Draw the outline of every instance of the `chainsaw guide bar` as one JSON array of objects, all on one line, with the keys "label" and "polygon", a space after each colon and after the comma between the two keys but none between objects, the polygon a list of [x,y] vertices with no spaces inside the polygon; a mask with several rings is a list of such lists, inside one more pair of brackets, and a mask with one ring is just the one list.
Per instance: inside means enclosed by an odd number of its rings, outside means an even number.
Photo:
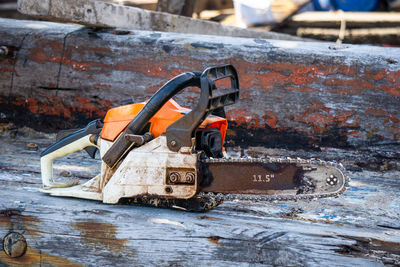
[{"label": "chainsaw guide bar", "polygon": [[[344,173],[345,171],[343,165],[332,162],[315,159],[308,160],[297,158],[295,159],[287,157],[268,157],[266,158],[211,159],[201,161],[208,165],[211,170],[215,166],[222,166],[226,165],[226,169],[220,171],[225,171],[225,176],[222,178],[225,182],[224,186],[217,186],[213,185],[202,188],[198,195],[214,197],[225,200],[277,201],[311,200],[321,198],[337,197],[344,192],[349,185],[349,179]],[[238,165],[235,167],[252,169],[252,172],[245,173],[246,190],[238,188],[239,180],[234,184],[232,189],[229,188],[229,181],[235,179],[234,175],[243,175],[238,171],[232,170],[233,165]],[[264,170],[264,174],[252,174],[258,169]],[[249,184],[259,185],[256,190],[250,189]],[[285,169],[288,170],[288,174],[293,176],[285,176]],[[261,189],[264,185],[264,191]],[[245,191],[254,191],[248,193]],[[238,191],[236,194],[234,190]]]}]

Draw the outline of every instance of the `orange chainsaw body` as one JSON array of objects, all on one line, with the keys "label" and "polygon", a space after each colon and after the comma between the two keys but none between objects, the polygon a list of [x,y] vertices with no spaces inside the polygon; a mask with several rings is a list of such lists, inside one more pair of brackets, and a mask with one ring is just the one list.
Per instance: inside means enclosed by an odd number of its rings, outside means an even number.
[{"label": "orange chainsaw body", "polygon": [[[104,125],[101,134],[101,138],[110,141],[114,141],[125,129],[145,105],[147,101],[139,103],[126,105],[110,109],[107,113],[104,119]],[[187,113],[190,112],[190,109],[182,107],[171,98],[149,121],[150,125],[149,131],[151,132],[154,138],[158,137],[165,132],[169,125],[173,123],[182,117]],[[222,142],[224,142],[227,128],[227,119],[216,116],[208,116],[199,127],[199,130],[217,127],[221,133],[222,138]]]}]

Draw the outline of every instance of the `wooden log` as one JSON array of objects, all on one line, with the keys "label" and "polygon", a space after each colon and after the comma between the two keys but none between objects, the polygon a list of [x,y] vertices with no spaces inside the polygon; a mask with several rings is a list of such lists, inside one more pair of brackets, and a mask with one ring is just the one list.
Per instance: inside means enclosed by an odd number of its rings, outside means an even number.
[{"label": "wooden log", "polygon": [[124,5],[136,7],[149,10],[156,10],[158,0],[113,0],[113,2]]},{"label": "wooden log", "polygon": [[166,13],[151,11],[129,6],[118,5],[112,2],[97,0],[77,0],[73,1],[53,0],[42,1],[32,0],[18,0],[18,10],[22,13],[54,21],[63,21],[98,27],[117,27],[130,29],[173,32],[196,34],[204,34],[224,36],[230,36],[273,39],[288,40],[302,40],[298,37],[284,34],[227,26],[214,22],[195,19]]},{"label": "wooden log", "polygon": [[373,28],[382,27],[400,27],[400,14],[395,12],[348,12],[338,11],[336,12],[306,12],[293,16],[289,22],[288,20],[288,27],[303,27],[336,28],[341,25],[341,21],[345,20],[347,28],[362,28],[375,27]]},{"label": "wooden log", "polygon": [[[375,28],[353,29],[349,29],[345,30],[343,42],[345,43],[358,44],[378,44],[395,45],[400,46],[400,27],[395,28]],[[297,28],[296,33],[298,36],[303,37],[331,41],[337,41],[340,31],[339,29],[323,28]]]},{"label": "wooden log", "polygon": [[0,1],[0,17],[3,18],[22,19],[33,19],[30,16],[22,14],[21,13],[17,11],[17,2],[16,0],[12,1],[13,0],[9,1]]},{"label": "wooden log", "polygon": [[[134,98],[135,103],[146,100],[169,79],[185,71],[202,70],[206,67],[231,63],[238,69],[241,87],[240,100],[237,105],[228,107],[228,118],[231,122],[228,145],[249,145],[298,147],[331,146],[342,147],[390,144],[397,145],[400,132],[399,115],[400,93],[400,54],[397,48],[295,42],[197,35],[121,30],[95,30],[79,26],[44,22],[18,21],[2,19],[0,25],[1,44],[10,47],[10,54],[0,57],[0,91],[1,119],[47,131],[83,126],[90,120],[103,117],[109,108],[120,104],[122,100]],[[191,107],[197,102],[197,90],[187,90],[175,98],[178,102]]]},{"label": "wooden log", "polygon": [[[0,242],[9,232],[16,232],[25,236],[28,246],[27,254],[19,258],[11,258],[5,254],[0,243],[0,266],[7,266],[213,266],[263,266],[267,265],[290,266],[307,266],[312,265],[335,266],[396,265],[400,265],[399,206],[399,171],[376,172],[364,171],[356,173],[351,172],[351,188],[338,198],[310,201],[272,203],[241,201],[228,201],[206,213],[189,213],[181,211],[126,205],[107,205],[94,201],[50,196],[36,191],[41,186],[39,160],[40,152],[54,140],[54,135],[42,134],[25,128],[2,131],[0,165]],[[62,171],[83,180],[98,173],[98,161],[90,159],[82,152],[55,161],[57,180]],[[346,150],[330,149],[320,153],[309,152],[308,156],[324,157],[332,152],[337,160],[358,158],[362,160],[369,154],[362,151],[355,152]],[[37,144],[38,150],[31,150],[31,143]],[[293,152],[280,150],[274,152],[280,154]],[[10,135],[15,130],[17,135]]]}]

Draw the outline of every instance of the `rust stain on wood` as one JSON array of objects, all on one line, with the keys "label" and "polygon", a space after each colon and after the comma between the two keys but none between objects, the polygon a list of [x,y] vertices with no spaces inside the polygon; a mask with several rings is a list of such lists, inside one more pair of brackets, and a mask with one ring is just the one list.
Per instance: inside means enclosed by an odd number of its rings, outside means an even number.
[{"label": "rust stain on wood", "polygon": [[4,72],[5,73],[7,72],[12,73],[16,75],[17,75],[16,71],[11,67],[7,68],[9,67],[2,67],[1,69],[0,67],[0,72]]},{"label": "rust stain on wood", "polygon": [[0,264],[4,264],[4,265],[12,267],[29,266],[33,266],[35,267],[40,266],[71,267],[83,266],[85,265],[74,262],[62,257],[45,253],[37,249],[30,247],[29,246],[26,253],[24,256],[17,258],[12,258],[6,255],[4,251],[0,251]]},{"label": "rust stain on wood", "polygon": [[399,121],[398,117],[395,116],[398,114],[391,114],[386,111],[382,109],[377,109],[372,107],[368,107],[365,112],[368,116],[369,115],[376,117],[383,117],[384,119],[384,123],[388,123],[389,122],[389,118],[393,123],[399,123]]},{"label": "rust stain on wood", "polygon": [[[297,90],[301,92],[315,92],[319,90],[320,85],[333,88],[332,92],[338,93],[346,95],[359,94],[366,90],[382,90],[393,96],[400,96],[400,71],[379,70],[378,74],[373,68],[340,65],[332,66],[335,64],[309,64],[285,63],[277,62],[269,64],[264,64],[260,62],[245,62],[245,59],[236,59],[234,63],[240,73],[241,85],[245,89],[259,86],[266,90],[271,90],[276,86],[280,86],[284,85],[288,90]],[[375,85],[377,81],[383,84],[377,88]]]},{"label": "rust stain on wood", "polygon": [[303,114],[294,114],[294,120],[313,126],[315,132],[320,134],[326,132],[328,128],[333,126],[337,128],[359,129],[359,122],[360,118],[358,116],[354,116],[354,112],[344,110],[336,114],[331,114],[330,109],[320,102],[316,100],[311,100],[311,105],[307,108]]},{"label": "rust stain on wood", "polygon": [[201,216],[199,216],[198,219],[203,220],[214,221],[218,221],[222,219],[214,217],[213,217],[205,215]]},{"label": "rust stain on wood", "polygon": [[83,241],[84,242],[89,245],[96,249],[104,249],[111,252],[115,255],[119,255],[126,250],[125,244],[127,243],[128,239],[117,239],[116,235],[117,227],[111,224],[91,221],[85,221],[81,222],[75,222],[71,224],[76,229],[80,231],[80,234]]},{"label": "rust stain on wood", "polygon": [[0,225],[6,229],[13,230],[20,230],[32,236],[36,236],[40,233],[39,228],[41,221],[40,219],[34,216],[28,215],[23,215],[20,210],[7,209],[3,210],[0,210]]},{"label": "rust stain on wood", "polygon": [[33,114],[42,115],[58,116],[64,118],[72,120],[76,118],[76,113],[85,114],[86,118],[100,117],[100,118],[105,116],[107,110],[111,107],[112,103],[110,100],[100,100],[84,97],[74,96],[70,105],[66,104],[61,97],[43,94],[39,94],[40,98],[38,97],[31,97],[25,98],[21,97],[17,97],[11,100],[11,104],[17,107],[22,107],[26,109]]},{"label": "rust stain on wood", "polygon": [[247,129],[258,128],[260,127],[260,120],[258,115],[257,114],[246,109],[235,109],[231,111],[227,114],[227,116],[228,120],[235,121],[238,125],[246,127]]},{"label": "rust stain on wood", "polygon": [[263,118],[265,119],[266,123],[270,128],[275,129],[278,119],[278,115],[274,112],[270,110],[266,110],[265,109]]},{"label": "rust stain on wood", "polygon": [[14,46],[6,46],[8,50],[9,51],[7,55],[0,56],[0,77],[8,75],[10,73],[17,75],[16,71],[14,70],[14,66],[17,59],[16,58],[16,54],[19,49],[18,47]]},{"label": "rust stain on wood", "polygon": [[218,236],[211,236],[207,238],[207,240],[214,244],[219,245],[219,240],[222,238]]},{"label": "rust stain on wood", "polygon": [[400,95],[400,71],[380,70],[377,74],[373,76],[373,79],[377,81],[385,81],[385,80],[389,82],[389,86],[384,84],[376,89],[380,90],[384,91],[393,96],[395,96],[399,97]]}]

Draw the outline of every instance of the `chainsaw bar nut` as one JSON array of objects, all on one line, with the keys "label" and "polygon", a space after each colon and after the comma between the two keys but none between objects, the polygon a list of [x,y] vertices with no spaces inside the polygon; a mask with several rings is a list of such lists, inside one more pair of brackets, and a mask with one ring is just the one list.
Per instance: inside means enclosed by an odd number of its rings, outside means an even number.
[{"label": "chainsaw bar nut", "polygon": [[194,183],[195,179],[195,174],[191,172],[187,172],[185,177],[186,183]]},{"label": "chainsaw bar nut", "polygon": [[169,179],[171,183],[176,183],[180,181],[181,177],[179,173],[177,172],[173,172],[169,175]]}]

